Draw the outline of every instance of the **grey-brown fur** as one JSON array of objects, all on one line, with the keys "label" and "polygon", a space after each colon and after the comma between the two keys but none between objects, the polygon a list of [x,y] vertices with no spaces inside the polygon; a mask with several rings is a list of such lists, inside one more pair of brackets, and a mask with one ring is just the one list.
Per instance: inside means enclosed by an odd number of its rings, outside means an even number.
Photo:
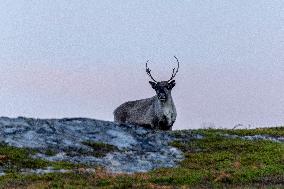
[{"label": "grey-brown fur", "polygon": [[154,90],[156,91],[156,95],[151,98],[143,99],[141,100],[131,101],[124,103],[114,110],[114,122],[121,124],[134,124],[146,127],[153,129],[166,130],[171,130],[173,125],[176,120],[177,115],[176,110],[171,93],[172,90],[175,85],[175,80],[173,80],[177,73],[179,68],[179,63],[177,58],[175,57],[178,63],[178,67],[175,71],[175,68],[170,79],[171,80],[158,82],[152,77],[151,72],[146,63],[146,71],[147,73],[153,81],[149,82]]},{"label": "grey-brown fur", "polygon": [[[171,94],[171,90],[167,90],[167,97],[166,101],[161,101],[158,97],[158,95],[153,96],[155,97],[140,100],[132,101],[127,102],[119,106],[114,112],[114,121],[120,124],[126,123],[131,124],[135,124],[154,129],[167,130],[171,130],[174,123],[177,115],[176,110]],[[169,82],[159,82],[159,85],[167,85]]]}]

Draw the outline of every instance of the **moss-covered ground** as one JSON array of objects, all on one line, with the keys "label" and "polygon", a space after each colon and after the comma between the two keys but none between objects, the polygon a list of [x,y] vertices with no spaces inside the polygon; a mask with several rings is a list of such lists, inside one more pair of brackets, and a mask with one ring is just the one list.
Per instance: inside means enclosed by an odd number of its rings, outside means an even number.
[{"label": "moss-covered ground", "polygon": [[[224,134],[230,134],[243,136],[252,135],[265,135],[279,137],[284,137],[284,127],[271,128],[248,130],[232,130],[210,129],[187,131],[175,131],[174,134],[182,139],[172,142],[171,145],[181,149],[185,154],[185,158],[177,168],[164,168],[152,171],[148,173],[142,173],[129,175],[125,174],[113,174],[105,172],[103,169],[96,169],[96,173],[90,173],[85,171],[86,167],[62,162],[57,163],[53,163],[42,160],[35,160],[29,157],[34,151],[27,149],[20,149],[8,146],[4,144],[0,145],[0,166],[7,168],[7,175],[0,177],[0,188],[105,188],[284,188],[284,144],[270,141],[260,140],[245,140],[238,138],[229,138],[224,136]],[[24,175],[19,173],[20,168],[37,168],[51,166],[58,168],[72,169],[77,171],[70,173],[53,173],[42,175]],[[201,134],[203,138],[187,140],[187,136]],[[105,146],[106,152],[110,147],[101,144],[98,146]],[[98,145],[87,143],[97,149]]]},{"label": "moss-covered ground", "polygon": [[96,157],[102,157],[106,155],[107,153],[112,152],[119,151],[119,150],[116,146],[112,145],[99,142],[86,141],[81,143],[92,148],[93,150],[94,151],[90,154]]}]

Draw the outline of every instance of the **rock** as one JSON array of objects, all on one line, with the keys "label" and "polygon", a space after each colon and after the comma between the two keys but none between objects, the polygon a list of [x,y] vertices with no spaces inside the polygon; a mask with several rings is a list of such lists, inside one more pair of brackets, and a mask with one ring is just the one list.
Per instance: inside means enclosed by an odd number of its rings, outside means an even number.
[{"label": "rock", "polygon": [[56,170],[51,167],[47,167],[46,169],[22,169],[21,172],[23,174],[40,174],[55,173],[68,173],[72,171],[70,170],[63,170],[65,169]]},{"label": "rock", "polygon": [[[174,135],[170,132],[155,131],[132,125],[119,125],[112,122],[83,118],[47,119],[35,119],[22,117],[11,119],[12,118],[0,117],[0,141],[16,147],[21,147],[36,149],[39,153],[33,156],[35,158],[40,158],[52,161],[64,161],[104,167],[109,171],[117,173],[125,173],[144,172],[163,167],[173,167],[184,158],[181,151],[170,146],[169,143],[175,139]],[[94,155],[92,145],[86,145],[90,143],[97,145],[106,144],[114,146],[116,150],[107,153],[98,157]]]},{"label": "rock", "polygon": [[240,138],[246,140],[267,140],[275,142],[282,143],[284,142],[284,137],[271,136],[267,135],[256,135],[246,136],[242,136],[234,135],[224,134],[225,137],[232,138]]}]

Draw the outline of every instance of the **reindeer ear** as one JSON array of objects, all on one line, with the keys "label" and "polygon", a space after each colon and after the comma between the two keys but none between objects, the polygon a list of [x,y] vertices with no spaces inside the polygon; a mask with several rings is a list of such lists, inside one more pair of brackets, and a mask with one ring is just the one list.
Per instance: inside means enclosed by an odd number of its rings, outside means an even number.
[{"label": "reindeer ear", "polygon": [[153,89],[156,89],[156,83],[151,81],[149,81],[149,82]]},{"label": "reindeer ear", "polygon": [[175,80],[173,80],[169,83],[168,84],[168,89],[170,89],[174,88],[175,84],[176,86]]}]

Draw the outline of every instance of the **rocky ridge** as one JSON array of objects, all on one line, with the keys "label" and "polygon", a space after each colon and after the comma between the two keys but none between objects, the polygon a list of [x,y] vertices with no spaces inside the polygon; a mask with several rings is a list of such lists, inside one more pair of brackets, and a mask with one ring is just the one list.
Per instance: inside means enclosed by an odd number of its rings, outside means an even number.
[{"label": "rocky ridge", "polygon": [[[189,130],[176,132],[155,131],[132,125],[119,125],[113,122],[84,118],[45,119],[38,119],[21,117],[15,118],[0,117],[0,142],[14,147],[31,149],[37,152],[31,157],[56,162],[60,162],[64,161],[73,163],[87,165],[92,172],[97,167],[103,167],[108,171],[114,173],[126,173],[147,172],[158,168],[175,167],[178,163],[184,159],[184,154],[178,149],[169,144],[174,141],[189,142],[193,139],[202,139],[203,136]],[[284,138],[280,136],[259,135],[245,136],[241,136],[230,134],[225,134],[221,132],[220,134],[230,138],[240,138],[246,140],[268,140],[283,143]],[[29,170],[21,170],[21,172],[39,173],[56,172],[64,172],[69,170],[54,170],[51,166],[45,169]],[[0,176],[5,174],[5,168],[0,165]]]},{"label": "rocky ridge", "polygon": [[[148,172],[147,171],[162,167],[173,167],[184,158],[181,151],[169,145],[171,141],[175,140],[175,136],[170,132],[162,132],[149,130],[133,125],[119,125],[112,122],[83,118],[47,119],[37,119],[20,117],[11,119],[12,118],[0,117],[0,142],[17,147],[35,149],[38,153],[34,154],[34,158],[40,158],[51,161],[66,161],[74,163],[86,164],[92,166],[101,166],[105,168],[110,172],[121,173]],[[114,150],[98,156],[94,155],[94,150],[91,145],[110,145]]]}]

